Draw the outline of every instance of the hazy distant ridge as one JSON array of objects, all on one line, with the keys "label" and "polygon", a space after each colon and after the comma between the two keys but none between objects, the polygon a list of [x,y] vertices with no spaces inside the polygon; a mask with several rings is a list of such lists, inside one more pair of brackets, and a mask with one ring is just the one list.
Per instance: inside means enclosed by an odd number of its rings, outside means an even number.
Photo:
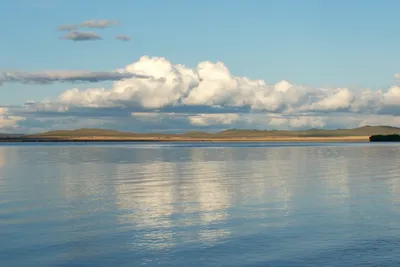
[{"label": "hazy distant ridge", "polygon": [[0,138],[8,138],[6,137],[10,138],[13,137],[13,138],[17,137],[21,137],[25,135],[23,134],[18,134],[4,133],[0,133]]}]

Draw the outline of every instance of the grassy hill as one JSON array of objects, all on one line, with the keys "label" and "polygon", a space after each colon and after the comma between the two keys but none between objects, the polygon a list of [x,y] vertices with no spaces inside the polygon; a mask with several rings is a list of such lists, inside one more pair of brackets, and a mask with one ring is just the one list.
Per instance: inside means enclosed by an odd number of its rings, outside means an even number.
[{"label": "grassy hill", "polygon": [[347,129],[337,129],[333,130],[317,129],[312,129],[297,131],[269,130],[259,130],[231,129],[215,133],[199,132],[193,132],[193,131],[182,134],[168,134],[146,133],[120,132],[120,131],[100,129],[92,129],[88,128],[73,130],[63,130],[53,131],[25,136],[28,137],[44,137],[42,138],[51,137],[88,137],[92,136],[103,137],[140,137],[147,136],[151,137],[158,136],[171,136],[193,138],[231,138],[246,137],[250,138],[275,137],[331,137],[354,136],[388,135],[391,134],[400,134],[400,128],[387,126],[364,126],[359,128]]},{"label": "grassy hill", "polygon": [[332,130],[320,129],[312,129],[296,131],[272,130],[245,130],[235,129],[223,131],[216,134],[216,135],[226,137],[242,136],[251,137],[266,137],[271,136],[294,137],[330,137],[353,136],[368,136],[382,134],[400,134],[400,128],[393,127],[387,126],[364,126],[359,128],[347,129],[336,129]]}]

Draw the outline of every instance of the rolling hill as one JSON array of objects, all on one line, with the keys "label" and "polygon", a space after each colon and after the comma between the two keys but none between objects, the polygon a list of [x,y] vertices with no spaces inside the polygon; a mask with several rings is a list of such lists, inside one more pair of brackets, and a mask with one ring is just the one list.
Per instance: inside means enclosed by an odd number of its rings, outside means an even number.
[{"label": "rolling hill", "polygon": [[382,135],[395,134],[400,134],[400,128],[387,126],[364,126],[359,128],[347,129],[337,129],[333,130],[317,129],[312,129],[296,131],[272,130],[258,130],[236,129],[232,129],[214,133],[202,132],[193,132],[193,131],[182,134],[169,134],[147,133],[122,132],[113,130],[97,129],[86,128],[74,130],[64,130],[52,131],[31,135],[27,135],[24,137],[36,138],[57,137],[61,138],[66,137],[90,137],[94,136],[99,137],[133,137],[174,137],[197,138],[252,138],[275,137],[337,137],[360,136]]},{"label": "rolling hill", "polygon": [[235,129],[223,131],[215,134],[219,136],[230,137],[240,136],[253,137],[270,137],[274,136],[291,137],[331,137],[354,136],[368,136],[382,134],[384,135],[389,134],[400,134],[400,128],[388,126],[364,126],[359,128],[347,129],[336,129],[332,130],[322,129],[312,129],[296,131],[272,130],[245,130]]}]

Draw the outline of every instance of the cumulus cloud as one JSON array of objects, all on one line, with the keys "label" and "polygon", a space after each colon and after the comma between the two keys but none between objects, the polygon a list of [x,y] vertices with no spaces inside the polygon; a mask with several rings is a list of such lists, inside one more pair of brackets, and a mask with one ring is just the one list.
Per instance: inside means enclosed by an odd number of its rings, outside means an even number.
[{"label": "cumulus cloud", "polygon": [[24,120],[24,118],[20,116],[14,116],[9,114],[9,112],[8,108],[6,108],[0,107],[0,130],[2,131],[6,131],[18,128],[18,122]]},{"label": "cumulus cloud", "polygon": [[188,116],[189,120],[192,125],[204,126],[217,125],[229,125],[231,124],[239,118],[239,114],[197,114],[199,115]]},{"label": "cumulus cloud", "polygon": [[100,40],[102,39],[100,35],[94,32],[75,31],[71,31],[61,37],[62,39],[76,41],[91,41]]},{"label": "cumulus cloud", "polygon": [[341,88],[339,89],[331,90],[322,95],[321,94],[321,99],[311,104],[306,108],[308,109],[318,111],[332,111],[345,110],[349,108],[354,98],[354,95],[346,88]]},{"label": "cumulus cloud", "polygon": [[47,84],[55,82],[68,82],[72,83],[81,82],[88,82],[90,83],[108,81],[115,81],[134,77],[141,78],[150,78],[149,76],[137,74],[130,72],[113,71],[105,72],[77,71],[69,70],[62,71],[54,71],[32,72],[8,72],[0,73],[0,82],[3,83],[10,82],[28,84]]},{"label": "cumulus cloud", "polygon": [[64,105],[78,107],[116,107],[149,110],[162,109],[179,110],[202,107],[203,111],[197,110],[197,113],[265,112],[279,114],[288,114],[330,112],[367,113],[383,114],[388,113],[396,115],[400,113],[400,87],[394,86],[386,92],[378,91],[361,91],[353,92],[346,88],[331,89],[315,88],[292,84],[287,81],[281,81],[275,84],[268,84],[261,80],[252,80],[246,77],[239,77],[232,75],[226,66],[221,62],[201,62],[194,69],[178,64],[173,64],[164,58],[143,56],[140,60],[117,71],[119,73],[133,73],[147,77],[153,77],[153,79],[145,79],[135,76],[118,79],[111,88],[93,88],[85,90],[80,90],[76,88],[65,91],[53,102]]},{"label": "cumulus cloud", "polygon": [[125,35],[118,35],[114,38],[116,38],[116,40],[124,41],[127,42],[125,41],[130,41],[131,39],[129,36]]}]

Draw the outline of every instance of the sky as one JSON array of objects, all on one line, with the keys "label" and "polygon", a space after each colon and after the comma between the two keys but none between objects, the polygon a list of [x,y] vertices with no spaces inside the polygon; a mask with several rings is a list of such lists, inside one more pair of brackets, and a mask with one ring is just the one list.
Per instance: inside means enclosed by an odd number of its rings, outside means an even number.
[{"label": "sky", "polygon": [[143,132],[184,132],[190,130],[216,131],[231,128],[274,129],[345,128],[367,125],[383,125],[400,126],[400,88],[396,86],[396,73],[400,73],[400,38],[397,21],[400,2],[395,0],[274,0],[230,1],[222,0],[184,1],[86,0],[3,0],[0,12],[1,47],[0,52],[0,132],[38,132],[59,129],[91,127]]}]

